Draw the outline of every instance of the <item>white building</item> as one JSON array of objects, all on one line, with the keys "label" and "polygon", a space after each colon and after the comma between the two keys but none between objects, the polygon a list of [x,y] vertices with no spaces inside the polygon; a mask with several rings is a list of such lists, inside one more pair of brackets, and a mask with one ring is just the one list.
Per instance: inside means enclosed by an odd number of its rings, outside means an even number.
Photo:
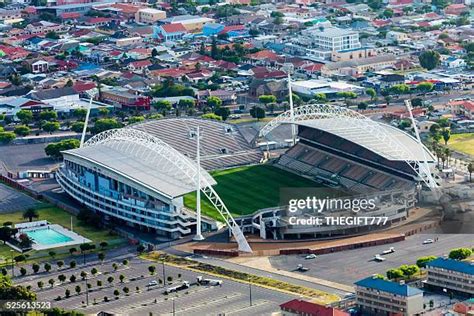
[{"label": "white building", "polygon": [[333,27],[326,28],[322,27],[313,27],[302,31],[302,35],[293,40],[298,44],[304,47],[309,55],[322,59],[330,59],[332,52],[337,51],[353,49],[357,49],[361,47],[361,44],[359,40],[359,33],[355,31]]}]

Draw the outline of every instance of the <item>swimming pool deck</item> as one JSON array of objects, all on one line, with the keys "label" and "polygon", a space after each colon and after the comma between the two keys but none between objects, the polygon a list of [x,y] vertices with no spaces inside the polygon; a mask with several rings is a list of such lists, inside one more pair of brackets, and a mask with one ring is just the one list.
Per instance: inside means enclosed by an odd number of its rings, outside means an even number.
[{"label": "swimming pool deck", "polygon": [[21,233],[28,233],[28,231],[32,231],[42,229],[46,229],[48,227],[56,232],[72,239],[72,240],[64,242],[60,242],[52,244],[42,244],[35,241],[33,242],[32,247],[35,250],[41,250],[71,246],[90,242],[92,241],[80,235],[57,224],[50,224],[47,226],[33,227],[21,230]]}]

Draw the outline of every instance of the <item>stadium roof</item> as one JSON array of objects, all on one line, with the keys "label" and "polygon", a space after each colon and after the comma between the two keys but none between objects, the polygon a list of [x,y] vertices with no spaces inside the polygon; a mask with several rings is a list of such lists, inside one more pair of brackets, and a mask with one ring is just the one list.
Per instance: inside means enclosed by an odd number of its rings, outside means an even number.
[{"label": "stadium roof", "polygon": [[[127,139],[121,139],[95,143],[84,147],[63,152],[64,155],[71,155],[88,161],[112,172],[122,176],[159,194],[164,195],[170,198],[174,198],[196,190],[196,185],[192,179],[188,177],[170,162],[169,156],[165,153],[156,152],[139,142],[135,142]],[[212,185],[216,184],[215,180],[201,167],[201,175]],[[180,159],[184,159],[188,163],[195,167],[195,163],[191,160],[183,155],[176,152]]]},{"label": "stadium roof", "polygon": [[474,264],[469,262],[457,261],[457,260],[442,258],[441,257],[427,263],[427,266],[435,267],[458,272],[467,274],[474,275]]},{"label": "stadium roof", "polygon": [[[360,126],[357,118],[346,118],[344,121],[333,117],[329,118],[301,121],[296,121],[295,124],[309,127],[321,130],[335,135],[364,147],[372,151],[389,160],[402,160],[399,155],[392,153],[386,145],[369,132]],[[423,152],[415,138],[395,127],[382,123],[378,123],[382,133],[393,136],[397,141],[405,147],[411,156],[410,159],[416,161],[421,161],[425,160]],[[429,161],[434,161],[432,154],[424,147],[426,158]]]},{"label": "stadium roof", "polygon": [[416,288],[412,287],[405,284],[401,284],[394,282],[389,281],[374,277],[369,277],[356,282],[355,281],[355,285],[359,286],[378,290],[406,297],[414,296],[415,295],[421,294],[424,292]]}]

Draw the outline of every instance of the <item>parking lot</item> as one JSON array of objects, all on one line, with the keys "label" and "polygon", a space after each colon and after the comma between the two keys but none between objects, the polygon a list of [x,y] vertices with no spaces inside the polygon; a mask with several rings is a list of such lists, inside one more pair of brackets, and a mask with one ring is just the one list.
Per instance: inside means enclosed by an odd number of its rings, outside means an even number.
[{"label": "parking lot", "polygon": [[[361,279],[377,273],[384,274],[388,269],[397,267],[403,264],[415,264],[416,260],[420,257],[431,255],[440,256],[448,254],[450,249],[462,247],[474,247],[474,235],[462,234],[419,234],[407,238],[407,240],[401,242],[379,246],[363,248],[324,255],[320,255],[315,259],[306,259],[303,255],[279,256],[271,257],[270,260],[272,266],[278,269],[289,271],[295,271],[298,264],[303,264],[303,266],[309,268],[309,271],[301,272],[311,276],[345,284],[350,285]],[[393,246],[396,252],[382,256],[387,259],[382,262],[375,262],[373,259],[375,255],[383,252]],[[438,236],[439,240],[433,244],[423,245],[423,241],[429,238],[434,239]]]},{"label": "parking lot", "polygon": [[[159,279],[163,280],[163,271],[160,263],[146,261],[139,259],[132,259],[128,266],[120,265],[116,272],[110,263],[94,265],[101,272],[95,276],[90,273],[92,267],[78,267],[74,269],[63,269],[57,272],[27,277],[18,284],[31,285],[33,290],[37,292],[39,301],[51,301],[53,306],[69,309],[80,310],[87,313],[96,313],[100,311],[105,311],[119,313],[127,315],[147,315],[151,312],[155,315],[162,315],[173,314],[182,315],[215,315],[224,313],[228,315],[267,315],[279,310],[279,305],[298,296],[296,296],[262,288],[254,285],[250,288],[248,284],[222,279],[222,285],[197,285],[196,276],[202,276],[213,279],[219,278],[174,267],[165,266],[165,278],[172,277],[172,284],[166,287],[178,285],[185,281],[190,283],[191,287],[167,295],[163,294],[165,287],[161,284],[149,287],[150,281]],[[88,293],[89,307],[84,307],[87,300],[86,290],[86,282],[81,279],[80,275],[81,271],[89,272],[87,280],[92,286]],[[156,266],[156,275],[151,275],[147,268],[151,265]],[[58,279],[59,274],[65,274],[67,281],[60,283]],[[71,283],[69,279],[73,273],[78,279]],[[56,280],[52,288],[47,281],[51,279]],[[70,298],[65,298],[66,288],[70,290]],[[38,281],[42,281],[44,285],[42,290],[38,286]],[[82,287],[79,294],[75,291],[76,286]],[[115,278],[111,284],[106,280],[110,277]],[[119,275],[124,275],[125,279],[121,283]],[[252,294],[252,305],[250,305],[250,290]],[[98,280],[102,282],[101,286],[96,285]],[[116,295],[115,290],[119,291],[118,300]],[[54,300],[61,295],[61,301]],[[128,288],[128,293],[125,293],[124,288]]]},{"label": "parking lot", "polygon": [[27,209],[30,207],[34,207],[39,203],[34,199],[27,195],[0,183],[0,213],[8,213]]},{"label": "parking lot", "polygon": [[57,162],[45,155],[44,148],[49,144],[45,143],[40,143],[38,144],[16,145],[2,146],[0,152],[0,160],[8,171],[15,172],[29,170],[49,170],[56,166]]}]

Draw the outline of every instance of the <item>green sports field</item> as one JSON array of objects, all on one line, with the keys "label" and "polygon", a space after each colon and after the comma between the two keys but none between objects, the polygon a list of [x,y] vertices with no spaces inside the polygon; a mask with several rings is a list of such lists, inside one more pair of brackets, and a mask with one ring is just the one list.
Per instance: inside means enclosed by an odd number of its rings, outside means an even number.
[{"label": "green sports field", "polygon": [[[280,188],[286,188],[321,187],[321,185],[310,180],[269,165],[257,165],[253,166],[247,166],[217,171],[211,172],[211,174],[218,184],[213,187],[231,212],[235,216],[250,214],[259,209],[278,206],[280,199]],[[209,201],[202,196],[202,212],[208,216],[220,220],[221,218],[219,214],[210,203]],[[189,193],[184,198],[184,203],[188,208],[195,209],[196,201],[195,193]]]},{"label": "green sports field", "polygon": [[474,156],[474,133],[465,133],[461,134],[452,134],[449,140],[448,145],[451,149],[468,154]]}]

